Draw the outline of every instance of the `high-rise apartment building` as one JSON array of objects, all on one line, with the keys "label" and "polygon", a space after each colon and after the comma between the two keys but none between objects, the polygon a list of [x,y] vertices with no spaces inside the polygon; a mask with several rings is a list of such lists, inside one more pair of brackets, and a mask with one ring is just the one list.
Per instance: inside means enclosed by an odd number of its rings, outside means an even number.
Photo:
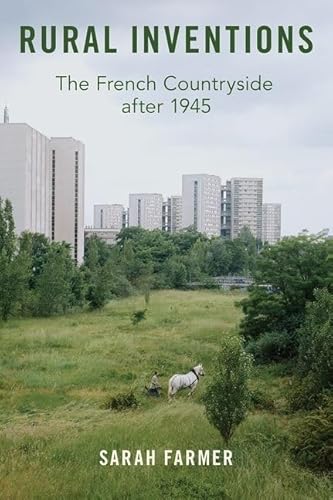
[{"label": "high-rise apartment building", "polygon": [[18,234],[25,230],[43,234],[53,241],[65,241],[71,245],[74,259],[78,262],[83,261],[84,245],[84,168],[85,164],[84,145],[80,142],[72,138],[54,138],[50,139],[26,124],[15,124],[9,123],[8,113],[4,124],[0,124],[0,197],[7,198],[12,202],[16,228]]},{"label": "high-rise apartment building", "polygon": [[232,239],[237,238],[244,227],[249,228],[255,238],[260,239],[262,238],[262,215],[263,193],[263,178],[231,178],[231,235]]},{"label": "high-rise apartment building", "polygon": [[158,229],[162,229],[162,218],[163,198],[161,194],[153,193],[142,193],[138,194],[129,194],[129,226],[141,227],[149,230]]},{"label": "high-rise apartment building", "polygon": [[221,237],[224,239],[231,240],[231,181],[227,181],[226,184],[221,187]]},{"label": "high-rise apartment building", "polygon": [[38,232],[50,237],[50,150],[48,138],[28,125],[23,123],[18,124],[8,123],[8,117],[5,123],[0,124],[0,197],[9,199],[12,203],[17,234],[23,231]]},{"label": "high-rise apartment building", "polygon": [[182,196],[174,195],[170,197],[170,225],[171,233],[177,232],[178,231],[182,229]]},{"label": "high-rise apartment building", "polygon": [[162,223],[162,230],[173,233],[178,231],[182,229],[182,197],[177,195],[172,196],[167,198],[166,202],[163,202]]},{"label": "high-rise apartment building", "polygon": [[83,143],[73,138],[51,138],[50,142],[51,156],[51,239],[55,241],[65,241],[69,243],[73,250],[73,257],[78,262],[82,262],[84,254],[84,187],[85,165],[85,149]]},{"label": "high-rise apartment building", "polygon": [[270,244],[274,244],[278,242],[281,238],[281,204],[275,203],[263,203],[263,218],[262,241]]},{"label": "high-rise apartment building", "polygon": [[183,175],[182,182],[182,228],[192,227],[198,231],[203,233],[210,237],[215,236],[220,236],[221,232],[221,180],[219,176],[204,174],[195,174],[191,175]]},{"label": "high-rise apartment building", "polygon": [[125,216],[124,215],[125,210],[123,205],[119,204],[110,204],[106,205],[94,205],[94,228],[105,229],[115,229],[119,231],[123,228],[125,223],[124,220]]}]

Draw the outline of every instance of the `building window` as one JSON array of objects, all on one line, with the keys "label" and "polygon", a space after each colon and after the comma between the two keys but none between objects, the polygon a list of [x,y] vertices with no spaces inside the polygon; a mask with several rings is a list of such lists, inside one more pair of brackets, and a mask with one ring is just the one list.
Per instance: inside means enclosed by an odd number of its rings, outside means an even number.
[{"label": "building window", "polygon": [[194,220],[193,218],[194,224],[194,229],[197,230],[198,228],[198,181],[194,181]]},{"label": "building window", "polygon": [[78,198],[79,176],[79,154],[77,150],[75,153],[74,186],[74,193],[75,197],[74,204],[74,258],[77,263],[78,259]]},{"label": "building window", "polygon": [[56,159],[56,155],[55,150],[52,150],[52,154],[51,183],[51,240],[54,241],[55,239],[55,185]]},{"label": "building window", "polygon": [[138,227],[141,227],[141,199],[138,199]]}]

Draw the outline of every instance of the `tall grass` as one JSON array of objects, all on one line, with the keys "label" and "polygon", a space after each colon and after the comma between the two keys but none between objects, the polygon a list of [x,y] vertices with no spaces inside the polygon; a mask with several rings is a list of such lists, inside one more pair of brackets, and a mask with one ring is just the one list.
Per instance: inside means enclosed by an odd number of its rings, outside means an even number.
[{"label": "tall grass", "polygon": [[[233,467],[178,467],[159,465],[152,467],[101,467],[98,462],[100,449],[156,449],[159,457],[164,449],[213,449],[224,448],[220,436],[207,422],[200,399],[205,383],[203,379],[191,401],[182,393],[172,405],[166,402],[167,379],[175,372],[186,371],[199,362],[203,363],[208,377],[213,368],[212,359],[222,335],[236,330],[241,314],[234,306],[235,295],[215,292],[156,292],[151,298],[147,319],[136,326],[132,325],[131,314],[144,306],[143,298],[136,297],[112,303],[102,311],[48,319],[16,320],[0,328],[0,498],[9,499],[80,499],[185,499],[189,498],[250,499],[329,499],[332,495],[328,479],[317,476],[294,465],[288,455],[288,427],[291,417],[284,414],[284,395],[288,377],[283,371],[270,366],[254,372],[252,386],[268,393],[277,403],[275,414],[265,411],[251,413],[238,430],[231,444],[234,460]],[[105,398],[130,389],[134,391],[141,405],[135,410],[117,413],[102,409]],[[156,368],[160,372],[163,389],[161,399],[148,399],[142,390]]]}]

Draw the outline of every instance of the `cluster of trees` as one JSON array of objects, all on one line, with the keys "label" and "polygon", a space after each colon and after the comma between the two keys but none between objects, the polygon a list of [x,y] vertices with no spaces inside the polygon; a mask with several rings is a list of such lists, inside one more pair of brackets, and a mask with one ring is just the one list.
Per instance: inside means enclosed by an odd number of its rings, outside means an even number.
[{"label": "cluster of trees", "polygon": [[83,304],[84,298],[83,276],[80,269],[76,267],[72,259],[69,245],[62,243],[50,243],[46,237],[40,234],[24,233],[18,238],[15,233],[15,228],[11,204],[8,200],[0,201],[0,318],[6,320],[12,315],[24,315],[28,314],[47,315],[64,312],[72,307]]},{"label": "cluster of trees", "polygon": [[330,470],[332,465],[329,441],[333,424],[332,407],[333,403],[333,240],[328,239],[323,233],[316,235],[305,235],[285,239],[273,247],[265,247],[258,257],[255,275],[255,283],[247,298],[240,303],[244,313],[244,318],[241,324],[241,332],[247,340],[247,351],[253,354],[257,362],[262,363],[292,361],[290,365],[292,373],[291,386],[287,394],[288,408],[290,412],[301,412],[302,417],[298,420],[294,430],[292,450],[297,461],[302,464],[318,470]]},{"label": "cluster of trees", "polygon": [[192,282],[198,282],[213,287],[212,276],[233,274],[238,275],[247,275],[254,272],[259,245],[248,230],[244,229],[239,238],[233,241],[224,241],[219,238],[210,239],[191,229],[174,234],[166,233],[158,230],[148,231],[138,228],[127,228],[122,230],[114,247],[110,247],[104,242],[94,237],[86,240],[84,264],[76,266],[72,258],[69,245],[65,243],[51,242],[42,234],[22,233],[21,237],[16,236],[11,203],[7,200],[0,200],[0,317],[6,321],[10,315],[49,315],[62,313],[87,304],[92,308],[102,308],[112,297],[124,297],[136,291],[144,293],[148,302],[150,289],[156,288],[185,288]]},{"label": "cluster of trees", "polygon": [[292,358],[297,355],[300,336],[298,332],[305,320],[307,304],[316,300],[316,290],[326,288],[329,292],[333,292],[333,241],[326,238],[324,234],[314,235],[304,235],[286,238],[274,246],[265,246],[258,257],[254,277],[254,285],[247,296],[240,304],[244,313],[244,317],[241,323],[241,333],[247,339],[249,350],[254,354],[258,361],[267,362]]}]

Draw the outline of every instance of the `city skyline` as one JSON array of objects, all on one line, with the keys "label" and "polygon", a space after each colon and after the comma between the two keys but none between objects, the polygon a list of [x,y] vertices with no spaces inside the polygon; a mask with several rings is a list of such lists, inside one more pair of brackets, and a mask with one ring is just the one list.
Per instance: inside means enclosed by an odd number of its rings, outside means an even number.
[{"label": "city skyline", "polygon": [[[181,174],[207,173],[225,178],[254,176],[265,178],[266,201],[279,201],[283,205],[282,224],[284,234],[296,234],[306,228],[313,233],[329,227],[332,234],[331,200],[333,145],[331,131],[333,127],[331,82],[333,74],[331,55],[333,36],[330,23],[333,13],[333,5],[324,0],[315,3],[299,2],[277,4],[254,0],[250,7],[227,1],[224,6],[217,0],[208,0],[204,6],[197,0],[191,1],[191,9],[183,2],[172,0],[166,4],[149,1],[144,10],[138,1],[129,0],[127,9],[101,0],[98,9],[88,2],[79,7],[62,0],[53,5],[37,0],[30,6],[14,1],[3,5],[4,24],[0,34],[0,54],[4,70],[0,82],[0,105],[8,104],[11,122],[26,122],[47,135],[79,137],[87,146],[86,165],[86,223],[92,225],[91,207],[97,203],[127,203],[127,192],[154,192],[179,194]],[[128,53],[128,27],[134,25],[256,25],[264,20],[269,26],[312,24],[314,49],[312,54],[180,54],[141,54],[137,56]],[[71,74],[73,78],[95,81],[97,75],[105,75],[108,80],[142,79],[149,75],[158,82],[171,73],[180,79],[254,79],[260,74],[273,82],[273,90],[267,94],[209,95],[212,99],[213,111],[199,117],[194,114],[174,115],[168,112],[149,116],[127,116],[120,113],[121,105],[137,95],[132,93],[90,91],[86,93],[59,92],[56,79],[57,74]],[[18,54],[19,25],[62,25],[71,22],[81,28],[91,23],[101,30],[107,20],[112,25],[119,50],[115,57],[101,54]],[[141,93],[145,101],[168,101],[175,96],[158,91]],[[195,98],[197,94],[178,93],[177,97]]]}]

